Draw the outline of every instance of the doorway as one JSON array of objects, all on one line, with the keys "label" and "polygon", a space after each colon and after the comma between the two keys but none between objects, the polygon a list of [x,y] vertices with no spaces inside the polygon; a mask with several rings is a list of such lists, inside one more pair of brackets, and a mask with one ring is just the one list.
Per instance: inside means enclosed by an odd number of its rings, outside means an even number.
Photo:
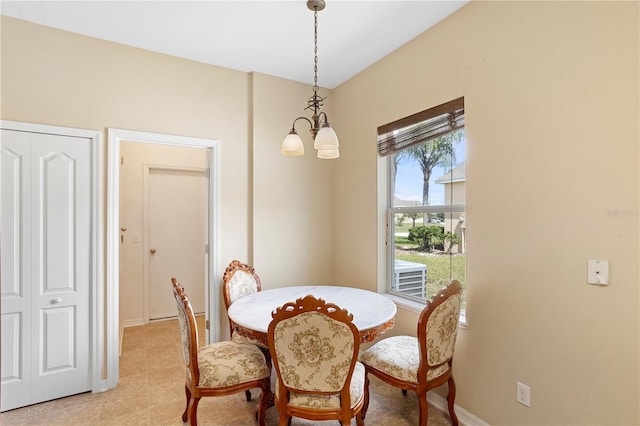
[{"label": "doorway", "polygon": [[[204,282],[204,308],[206,319],[219,317],[219,291],[214,279],[220,276],[218,253],[218,196],[219,192],[218,165],[218,142],[214,140],[109,128],[108,133],[108,159],[107,262],[107,379],[110,388],[115,387],[118,381],[118,353],[121,328],[120,319],[121,308],[120,303],[120,241],[129,230],[125,223],[120,223],[121,180],[120,169],[122,158],[121,153],[122,144],[129,143],[199,148],[205,151],[205,183],[206,191],[205,236],[204,253],[205,259]],[[219,329],[209,330],[204,332],[206,341],[217,341],[219,337]],[[127,234],[129,238],[136,239],[135,232]],[[144,246],[148,255],[153,247]],[[148,168],[153,169],[154,164],[147,164]]]}]

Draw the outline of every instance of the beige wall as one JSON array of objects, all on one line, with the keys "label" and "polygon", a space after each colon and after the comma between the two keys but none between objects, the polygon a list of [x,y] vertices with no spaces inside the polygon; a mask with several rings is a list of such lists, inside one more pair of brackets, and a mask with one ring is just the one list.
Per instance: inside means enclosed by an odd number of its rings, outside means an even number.
[{"label": "beige wall", "polygon": [[[305,146],[305,155],[301,157],[287,157],[280,154],[280,144],[287,135],[295,118],[302,116],[310,117],[309,112],[304,110],[307,100],[312,94],[311,88],[306,85],[256,73],[253,80],[253,199],[254,265],[261,278],[263,288],[269,288],[296,285],[329,284],[333,282],[333,240],[334,206],[333,202],[335,161],[317,159],[308,125],[303,119],[296,123],[296,129]],[[324,109],[331,116],[328,98]],[[328,96],[321,89],[320,96]]]},{"label": "beige wall", "polygon": [[[334,90],[332,96],[335,128],[340,128],[343,156],[336,165],[336,248],[336,280],[375,290],[378,278],[375,266],[384,264],[384,238],[372,231],[384,229],[385,163],[375,155],[376,127],[460,96],[465,96],[467,148],[467,242],[468,328],[460,330],[455,359],[458,404],[492,425],[536,424],[639,424],[639,282],[639,49],[639,3],[635,2],[474,2]],[[600,287],[586,285],[587,259],[609,259],[610,286]],[[417,314],[401,308],[393,333],[414,333]],[[531,386],[531,408],[515,402],[516,380]]]},{"label": "beige wall", "polygon": [[[341,139],[341,158],[330,163],[312,158],[312,151],[302,158],[283,158],[277,151],[294,118],[301,115],[311,87],[259,74],[248,74],[147,52],[2,17],[2,119],[101,130],[111,127],[221,140],[221,265],[236,257],[254,263],[266,287],[331,282],[372,289],[381,284],[379,266],[384,264],[382,228],[384,200],[384,163],[375,152],[376,127],[460,96],[465,96],[467,133],[468,328],[460,331],[456,354],[457,403],[490,424],[640,424],[639,358],[639,208],[638,2],[472,2],[432,29],[329,93],[331,123]],[[603,288],[585,285],[587,258],[610,260],[611,286]],[[416,313],[400,308],[394,333],[414,333]],[[531,385],[532,405],[530,409],[515,403],[515,381]]]},{"label": "beige wall", "polygon": [[221,214],[223,222],[222,233],[221,262],[233,258],[249,258],[249,182],[248,178],[249,132],[248,128],[250,76],[245,73],[153,53],[49,28],[2,16],[1,64],[2,92],[1,96],[2,119],[106,131],[107,127],[215,139],[221,141],[221,156],[229,160],[221,162]]}]

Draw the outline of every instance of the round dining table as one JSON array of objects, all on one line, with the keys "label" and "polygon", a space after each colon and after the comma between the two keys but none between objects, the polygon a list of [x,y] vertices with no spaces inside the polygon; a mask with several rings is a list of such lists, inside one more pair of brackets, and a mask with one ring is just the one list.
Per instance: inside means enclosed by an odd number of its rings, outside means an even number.
[{"label": "round dining table", "polygon": [[289,302],[294,302],[299,298],[309,295],[323,299],[328,303],[332,303],[354,315],[353,322],[359,330],[362,343],[372,341],[379,336],[393,327],[397,309],[395,303],[387,297],[374,292],[350,287],[319,285],[312,286],[300,286],[282,287],[260,291],[240,298],[230,305],[227,316],[236,324],[236,331],[242,335],[256,339],[267,345],[267,330],[272,318],[272,313],[278,308]]}]

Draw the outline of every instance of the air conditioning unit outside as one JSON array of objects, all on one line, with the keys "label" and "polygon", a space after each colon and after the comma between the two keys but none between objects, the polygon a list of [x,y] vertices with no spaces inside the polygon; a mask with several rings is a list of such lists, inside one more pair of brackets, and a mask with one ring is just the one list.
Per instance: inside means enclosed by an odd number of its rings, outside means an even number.
[{"label": "air conditioning unit outside", "polygon": [[412,296],[422,298],[426,298],[426,286],[427,266],[424,264],[395,259],[392,290]]}]

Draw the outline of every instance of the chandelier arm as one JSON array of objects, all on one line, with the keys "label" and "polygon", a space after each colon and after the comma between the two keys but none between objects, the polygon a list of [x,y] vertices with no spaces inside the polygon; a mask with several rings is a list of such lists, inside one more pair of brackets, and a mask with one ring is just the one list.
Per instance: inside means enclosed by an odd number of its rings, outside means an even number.
[{"label": "chandelier arm", "polygon": [[[323,126],[321,127],[326,127],[330,126],[328,116],[326,112],[325,111],[321,111],[318,115],[317,117],[318,117],[317,121],[318,121],[317,125],[318,127]],[[322,115],[324,115],[324,119],[322,122],[321,119]]]},{"label": "chandelier arm", "polygon": [[314,128],[314,124],[311,120],[306,117],[302,116],[300,116],[293,121],[291,130],[290,130],[289,134],[296,133],[297,133],[295,129],[295,124],[297,121],[302,119],[307,121],[312,129]]}]

